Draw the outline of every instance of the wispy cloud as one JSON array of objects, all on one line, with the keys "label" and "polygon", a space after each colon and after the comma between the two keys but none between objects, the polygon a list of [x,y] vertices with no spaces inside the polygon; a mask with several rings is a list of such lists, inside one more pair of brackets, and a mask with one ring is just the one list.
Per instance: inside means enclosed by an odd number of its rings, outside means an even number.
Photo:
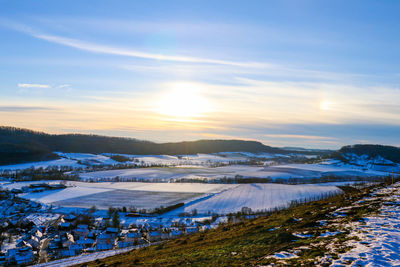
[{"label": "wispy cloud", "polygon": [[69,88],[71,86],[68,84],[60,84],[62,85],[58,85],[57,88],[61,89],[65,88]]},{"label": "wispy cloud", "polygon": [[203,63],[224,65],[228,65],[244,67],[267,67],[268,65],[264,63],[250,62],[240,62],[215,59],[181,56],[166,55],[160,54],[148,53],[140,51],[123,48],[92,43],[70,38],[67,38],[53,35],[43,34],[32,34],[34,37],[48,41],[60,44],[87,51],[97,53],[108,54],[141,58],[148,59],[167,61],[185,62],[194,63]]},{"label": "wispy cloud", "polygon": [[[298,80],[313,81],[317,80],[334,81],[358,80],[367,78],[372,76],[358,73],[344,73],[319,70],[307,69],[301,66],[281,64],[273,62],[259,61],[250,61],[228,60],[215,58],[151,53],[136,49],[86,41],[81,39],[71,38],[56,34],[50,34],[45,32],[40,29],[14,22],[10,20],[0,19],[0,25],[29,35],[38,39],[85,51],[92,53],[153,60],[150,64],[141,62],[140,65],[128,64],[122,63],[119,67],[125,69],[134,71],[170,73],[185,75],[189,75],[193,74],[197,77],[203,73],[209,77],[212,75],[221,76],[220,73],[231,74],[246,74],[252,76],[261,76],[272,78],[280,78],[288,81],[293,80]],[[167,65],[160,65],[161,61]],[[219,68],[222,64],[225,68]],[[102,63],[109,64],[109,61]],[[231,80],[232,76],[227,79]],[[153,61],[156,65],[152,65]],[[203,65],[207,65],[206,69]]]},{"label": "wispy cloud", "polygon": [[282,139],[288,138],[289,139],[301,139],[318,140],[323,140],[336,139],[336,138],[325,136],[306,135],[292,134],[266,134],[262,136]]},{"label": "wispy cloud", "polygon": [[224,65],[252,68],[263,68],[273,66],[271,64],[256,62],[243,62],[226,60],[209,58],[195,57],[176,55],[168,55],[144,52],[138,50],[113,46],[94,43],[72,38],[43,33],[25,25],[20,24],[9,21],[1,20],[0,23],[5,26],[21,32],[23,32],[39,39],[59,44],[94,53],[108,54],[112,55],[132,57],[164,61],[195,63],[200,63]]},{"label": "wispy cloud", "polygon": [[41,84],[25,83],[19,83],[18,86],[20,88],[49,88],[52,86],[45,84]]},{"label": "wispy cloud", "polygon": [[55,109],[50,107],[36,106],[0,106],[0,112],[17,112],[36,111],[48,111],[55,110]]}]

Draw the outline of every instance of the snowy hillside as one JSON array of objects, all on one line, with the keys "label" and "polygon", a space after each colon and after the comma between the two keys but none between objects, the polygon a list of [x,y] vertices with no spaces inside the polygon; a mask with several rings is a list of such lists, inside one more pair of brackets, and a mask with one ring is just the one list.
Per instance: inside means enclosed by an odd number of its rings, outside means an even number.
[{"label": "snowy hillside", "polygon": [[[243,184],[236,187],[226,190],[211,197],[182,208],[186,212],[191,212],[196,209],[200,215],[210,213],[224,214],[238,212],[244,207],[249,208],[254,211],[268,210],[281,207],[286,207],[293,200],[302,200],[321,196],[325,194],[337,194],[343,192],[335,186],[303,185],[262,184]],[[175,212],[180,212],[183,210],[179,210]]]}]

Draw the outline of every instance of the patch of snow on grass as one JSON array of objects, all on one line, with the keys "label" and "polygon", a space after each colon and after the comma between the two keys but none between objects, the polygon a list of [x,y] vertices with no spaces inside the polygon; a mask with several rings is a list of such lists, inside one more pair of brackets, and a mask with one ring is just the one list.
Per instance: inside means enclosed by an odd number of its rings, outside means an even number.
[{"label": "patch of snow on grass", "polygon": [[339,255],[339,259],[333,262],[334,266],[344,265],[361,266],[400,266],[400,260],[400,189],[397,184],[394,190],[394,196],[388,196],[391,192],[392,188],[382,189],[377,193],[389,193],[385,200],[392,203],[387,205],[383,205],[378,215],[371,217],[364,218],[364,223],[358,223],[352,233],[352,235],[357,236],[360,241],[354,240],[348,243],[349,246],[353,246],[353,249]]}]

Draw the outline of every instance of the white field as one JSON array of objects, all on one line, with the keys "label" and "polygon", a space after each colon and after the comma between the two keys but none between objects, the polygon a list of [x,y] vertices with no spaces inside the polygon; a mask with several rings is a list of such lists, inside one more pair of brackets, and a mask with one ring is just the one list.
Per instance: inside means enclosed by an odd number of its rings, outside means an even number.
[{"label": "white field", "polygon": [[36,162],[17,164],[9,165],[4,165],[0,166],[0,171],[6,170],[15,171],[13,170],[18,170],[27,169],[32,167],[36,169],[41,168],[45,168],[55,166],[67,166],[75,168],[83,167],[87,167],[84,165],[79,164],[76,160],[73,160],[65,158],[60,159],[48,161]]},{"label": "white field", "polygon": [[247,178],[268,178],[275,179],[279,178],[283,179],[294,178],[306,178],[319,177],[331,175],[342,176],[356,176],[360,177],[383,176],[390,174],[390,172],[380,171],[369,169],[365,170],[358,166],[348,165],[339,166],[335,164],[285,164],[287,165],[268,166],[233,165],[220,167],[195,167],[191,166],[190,168],[180,166],[164,168],[147,168],[125,169],[80,173],[81,180],[103,180],[112,179],[118,176],[122,180],[127,179],[127,180],[135,178],[145,180],[161,180],[166,181],[180,179],[219,179],[224,177],[233,178],[238,175]]},{"label": "white field", "polygon": [[[171,167],[169,168],[145,168],[103,171],[85,173],[81,173],[82,180],[95,179],[112,179],[118,176],[123,179],[130,179],[134,178],[148,180],[156,180],[165,181],[184,178],[193,179],[201,178],[212,179],[216,179],[225,177],[232,178],[237,175],[245,177],[281,179],[311,177],[315,178],[332,175],[341,176],[357,176],[361,177],[390,175],[392,171],[399,173],[400,167],[379,165],[381,163],[392,163],[382,158],[370,159],[364,156],[347,155],[355,164],[345,164],[337,160],[328,160],[319,164],[290,164],[278,165],[269,159],[276,157],[291,157],[288,155],[283,155],[263,153],[257,154],[245,152],[224,152],[226,153],[172,156],[168,155],[135,155],[119,154],[127,157],[131,160],[127,163],[135,163],[140,165],[159,164]],[[24,169],[32,167],[39,168],[39,167],[58,166],[85,167],[88,165],[114,165],[119,163],[110,158],[111,153],[98,154],[78,153],[69,153],[55,152],[63,158],[57,160],[19,164],[14,165],[0,166],[0,170],[11,170]],[[244,161],[253,157],[266,158],[265,164],[275,166],[258,166],[234,165],[214,168],[210,165],[214,163],[228,163],[234,161]],[[77,163],[81,161],[83,165]]]},{"label": "white field", "polygon": [[[94,205],[106,210],[109,206],[117,207],[128,206],[134,206],[138,208],[152,208],[171,205],[181,202],[185,203],[184,207],[171,212],[169,215],[175,216],[179,213],[185,211],[189,212],[196,208],[200,214],[214,213],[223,214],[240,211],[242,207],[249,207],[254,211],[286,206],[292,201],[317,196],[328,193],[338,193],[342,191],[336,187],[329,185],[309,185],[257,184],[214,184],[192,183],[154,183],[124,182],[112,183],[108,182],[96,183],[74,182],[67,182],[68,188],[60,190],[52,190],[35,193],[20,194],[21,197],[46,204],[54,204],[63,207],[80,207],[89,208]],[[24,182],[5,185],[2,187],[11,188],[20,188],[29,184]]]},{"label": "white field", "polygon": [[124,156],[128,158],[137,160],[146,164],[152,164],[175,165],[200,165],[212,163],[228,163],[231,161],[245,161],[252,153],[239,152],[241,153],[228,153],[210,154],[206,154],[182,155],[178,156],[166,155],[140,155],[120,154],[104,153],[103,155],[107,156],[116,155],[120,155]]},{"label": "white field", "polygon": [[[129,182],[111,183],[107,182],[101,183],[95,183],[75,182],[67,181],[68,188],[59,190],[51,190],[35,193],[30,193],[20,194],[21,197],[46,204],[53,204],[66,207],[78,207],[89,208],[94,205],[105,209],[111,206],[115,207],[132,206],[149,209],[161,206],[167,206],[181,202],[187,203],[207,195],[217,193],[237,186],[238,185],[220,184],[201,184],[179,183],[149,183]],[[30,184],[25,182],[23,183],[18,183],[3,185],[3,188],[19,188]],[[41,181],[34,183],[40,183]]]},{"label": "white field", "polygon": [[269,210],[278,207],[286,207],[293,200],[301,200],[307,198],[317,197],[329,193],[334,194],[343,192],[335,186],[303,185],[264,184],[241,184],[234,188],[218,193],[213,196],[186,206],[180,210],[176,210],[175,214],[183,211],[190,212],[195,209],[197,210],[199,214],[207,214],[208,212],[222,214],[241,211],[242,207],[246,207],[250,208],[254,211]]},{"label": "white field", "polygon": [[[217,155],[219,154],[201,154],[176,156],[164,155],[139,155],[117,154],[108,153],[100,154],[78,153],[74,153],[54,152],[63,158],[56,160],[46,161],[7,165],[0,166],[0,170],[20,170],[30,168],[44,168],[52,166],[69,166],[74,168],[83,167],[87,165],[114,165],[120,163],[110,158],[113,155],[122,155],[132,160],[126,163],[137,163],[146,165],[151,164],[156,164],[169,166],[178,165],[198,166],[203,165],[208,165],[212,163],[227,163],[231,161],[245,161],[249,155],[256,155],[258,154],[246,153],[232,153]],[[85,164],[79,164],[78,160]]]},{"label": "white field", "polygon": [[72,160],[79,161],[80,161],[88,165],[100,165],[98,164],[105,165],[111,165],[118,164],[118,162],[114,160],[107,156],[98,154],[80,153],[72,153],[54,152],[57,154],[61,157]]}]

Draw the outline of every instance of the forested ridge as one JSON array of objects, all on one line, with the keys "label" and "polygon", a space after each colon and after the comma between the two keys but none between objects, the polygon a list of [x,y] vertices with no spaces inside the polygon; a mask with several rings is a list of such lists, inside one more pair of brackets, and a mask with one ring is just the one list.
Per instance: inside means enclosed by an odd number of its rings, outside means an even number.
[{"label": "forested ridge", "polygon": [[47,160],[59,157],[52,152],[56,151],[80,153],[110,153],[133,154],[159,154],[174,155],[204,153],[231,152],[243,151],[256,153],[260,152],[281,153],[289,153],[284,150],[264,145],[262,143],[254,141],[232,140],[204,140],[170,143],[158,143],[130,138],[101,136],[99,135],[74,134],[50,134],[19,128],[2,126],[0,129],[0,164],[7,164],[25,162],[40,160]]}]

